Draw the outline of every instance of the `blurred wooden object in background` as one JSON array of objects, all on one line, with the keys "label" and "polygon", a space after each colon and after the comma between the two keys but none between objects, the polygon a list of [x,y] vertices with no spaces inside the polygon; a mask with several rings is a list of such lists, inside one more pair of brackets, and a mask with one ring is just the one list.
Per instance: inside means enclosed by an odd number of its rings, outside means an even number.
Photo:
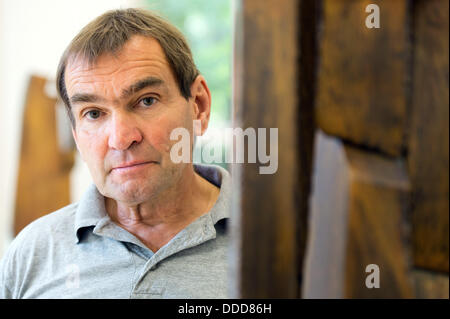
[{"label": "blurred wooden object in background", "polygon": [[[313,195],[312,226],[320,230],[329,220],[331,232],[311,233],[311,253],[307,270],[309,276],[304,289],[306,298],[406,298],[413,297],[409,271],[409,220],[405,215],[408,211],[408,197],[410,186],[405,167],[405,138],[410,90],[407,86],[411,69],[410,33],[408,0],[379,1],[381,25],[379,29],[368,29],[365,24],[367,13],[365,9],[371,1],[342,1],[324,0],[322,10],[322,33],[319,38],[319,63],[317,84],[316,117],[319,128],[332,137],[318,133],[314,191]],[[375,263],[380,269],[380,289],[368,289],[365,284],[366,266]],[[331,258],[326,252],[334,252],[338,242],[342,242],[338,250],[342,255]],[[330,142],[320,142],[334,137],[339,147],[333,149],[327,146]],[[340,159],[341,165],[329,163]],[[341,223],[332,223],[338,217]],[[323,277],[327,278],[329,282],[323,282]],[[332,180],[331,175],[340,177]]]},{"label": "blurred wooden object in background", "polygon": [[414,12],[414,38],[413,49],[414,53],[410,129],[408,133],[408,152],[407,161],[412,187],[413,256],[415,266],[432,271],[449,272],[449,33],[449,1],[435,0],[421,1],[415,1]]},{"label": "blurred wooden object in background", "polygon": [[233,165],[232,177],[243,176],[232,180],[236,206],[233,211],[231,237],[233,242],[232,257],[232,267],[238,278],[232,282],[232,297],[245,298],[296,298],[299,290],[298,275],[298,254],[302,249],[297,237],[298,213],[298,164],[297,107],[299,102],[297,81],[299,74],[297,69],[299,54],[297,45],[298,33],[298,1],[284,1],[282,6],[278,0],[268,1],[239,1],[237,14],[235,64],[234,100],[236,105],[234,119],[234,127],[249,128],[278,128],[278,151],[284,155],[278,158],[278,169],[275,174],[263,175],[259,174],[259,165],[249,163]]},{"label": "blurred wooden object in background", "polygon": [[364,146],[390,156],[401,156],[405,142],[405,126],[407,122],[408,84],[411,74],[410,32],[411,32],[408,0],[379,1],[381,25],[379,29],[370,29],[366,27],[365,20],[368,14],[365,10],[366,6],[374,2],[365,0],[347,1],[324,0],[322,4],[321,20],[322,30],[319,41],[318,91],[316,105],[316,115],[317,123],[324,132],[349,142]]},{"label": "blurred wooden object in background", "polygon": [[14,223],[14,231],[16,235],[28,224],[39,217],[70,204],[70,172],[74,162],[74,151],[62,151],[59,146],[56,118],[56,99],[48,96],[45,90],[47,80],[41,77],[31,76],[29,84],[25,104],[22,131],[22,139],[18,177]]},{"label": "blurred wooden object in background", "polygon": [[[379,29],[365,28],[366,7],[371,1],[344,1],[324,0],[322,4],[322,32],[318,40],[319,52],[318,85],[316,107],[316,117],[319,128],[330,136],[321,135],[317,140],[338,139],[340,156],[329,147],[316,153],[315,168],[316,175],[313,195],[312,228],[322,229],[327,217],[330,222],[340,216],[341,222],[328,227],[333,231],[311,234],[307,270],[309,276],[304,291],[307,298],[388,298],[433,297],[448,298],[448,291],[438,287],[448,287],[449,255],[448,190],[449,105],[448,94],[448,1],[435,0],[397,1],[378,1],[381,25]],[[374,263],[380,268],[380,288],[366,288],[366,267]],[[338,250],[345,255],[336,258],[324,255],[337,248],[337,243],[342,243]],[[343,158],[343,165],[329,164],[319,157],[325,157],[336,160]],[[346,173],[330,171],[330,167],[341,170],[344,165]],[[344,236],[338,241],[333,241],[336,236]],[[324,276],[330,282],[323,283]],[[341,177],[333,180],[334,174]]]},{"label": "blurred wooden object in background", "polygon": [[[313,188],[309,243],[303,290],[305,298],[409,298],[414,297],[410,271],[409,220],[407,216],[410,187],[404,162],[358,148],[353,145],[347,145],[337,138],[328,136],[319,131],[316,138],[315,169]],[[376,264],[380,271],[380,289],[370,289],[366,288],[366,266]]]},{"label": "blurred wooden object in background", "polygon": [[[234,280],[232,292],[238,297],[373,298],[448,298],[449,266],[449,156],[449,57],[448,46],[449,2],[445,0],[327,0],[271,1],[263,2],[243,0],[237,2],[235,57],[235,91],[234,118],[236,127],[279,127],[279,171],[273,175],[259,175],[253,164],[234,165],[233,182],[235,186],[232,227]],[[366,285],[366,266],[376,264],[380,272],[380,288],[371,288]],[[366,8],[375,3],[380,11],[380,28],[368,28],[365,23],[369,13]],[[312,169],[310,163],[311,144],[315,150]],[[302,293],[293,293],[296,286]]]}]

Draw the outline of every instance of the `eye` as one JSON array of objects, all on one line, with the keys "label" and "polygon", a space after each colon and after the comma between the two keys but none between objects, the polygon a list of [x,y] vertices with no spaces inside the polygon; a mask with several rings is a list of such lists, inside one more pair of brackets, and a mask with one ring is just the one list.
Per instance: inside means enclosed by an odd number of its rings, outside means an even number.
[{"label": "eye", "polygon": [[91,119],[95,119],[99,118],[101,114],[99,110],[91,110],[87,112],[86,111],[85,116],[87,116]]},{"label": "eye", "polygon": [[152,97],[146,97],[142,99],[141,99],[139,104],[143,105],[145,107],[149,107],[151,106],[157,101],[156,98]]}]

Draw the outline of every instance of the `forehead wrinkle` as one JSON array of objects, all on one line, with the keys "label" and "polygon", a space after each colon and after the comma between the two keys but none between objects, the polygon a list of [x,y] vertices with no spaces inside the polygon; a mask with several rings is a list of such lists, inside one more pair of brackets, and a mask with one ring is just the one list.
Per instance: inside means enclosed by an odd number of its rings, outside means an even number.
[{"label": "forehead wrinkle", "polygon": [[[120,97],[113,100],[114,103],[118,103],[120,100],[124,100],[128,98],[134,94],[142,90],[150,87],[163,89],[166,94],[168,89],[165,81],[159,77],[153,76],[144,77],[136,81],[127,87],[121,90]],[[70,99],[71,103],[84,102],[104,102],[108,99],[96,93],[92,93],[88,92],[76,92]],[[77,84],[91,84],[95,87],[95,84],[103,84],[99,81],[85,80],[87,81],[76,81]],[[114,96],[119,96],[120,89],[112,83],[108,85],[114,92]],[[109,78],[107,82],[112,82]]]},{"label": "forehead wrinkle", "polygon": [[[111,78],[115,76],[118,73],[123,72],[127,73],[130,69],[137,70],[145,68],[156,68],[161,71],[162,69],[159,64],[164,64],[168,67],[170,66],[166,63],[162,62],[153,60],[152,62],[160,62],[158,63],[148,64],[142,65],[132,65],[125,67],[123,65],[119,66],[116,70],[108,72],[96,72],[93,74],[87,74],[85,73],[90,72],[94,69],[89,70],[85,69],[73,72],[70,71],[70,81],[74,84],[84,84],[93,83],[108,82],[112,80]],[[143,72],[151,75],[153,73],[158,75],[157,77],[165,77],[162,72],[157,72],[153,71]],[[106,69],[109,67],[96,67],[96,70]],[[136,61],[131,62],[125,62],[128,63],[132,63]],[[96,80],[92,80],[95,76]],[[143,60],[138,62],[144,62]]]},{"label": "forehead wrinkle", "polygon": [[[155,64],[160,67],[163,65],[170,68],[170,65],[164,53],[158,54],[158,52],[150,52],[147,50],[128,50],[127,52],[123,52],[119,55],[105,54],[100,56],[93,62],[89,63],[87,60],[80,57],[70,59],[67,65],[68,70],[75,74],[85,72],[100,71],[99,75],[109,74],[110,75],[121,71],[125,71],[129,68],[138,67],[133,64],[142,64],[149,65]],[[114,66],[116,66],[114,71],[108,71]],[[101,71],[105,68],[107,71],[103,73]]]},{"label": "forehead wrinkle", "polygon": [[[145,73],[158,79],[163,82],[160,86],[162,86],[166,92],[168,89],[165,80],[169,80],[172,76],[176,82],[171,68],[162,50],[153,49],[147,51],[143,49],[136,48],[128,49],[123,50],[117,55],[106,54],[101,56],[93,63],[89,63],[81,58],[70,61],[68,68],[70,75],[71,88],[77,91],[76,87],[79,85],[87,85],[92,88],[98,85],[106,86],[113,90],[115,96],[121,99],[137,91],[138,87],[130,87],[125,90],[121,90],[115,83],[114,77],[119,73],[124,72],[130,80],[131,75],[129,74],[130,69],[137,70],[144,68],[151,69],[141,73],[143,77]],[[91,92],[88,88],[88,92],[76,92],[83,94],[96,94],[96,92]],[[113,103],[117,103],[119,99],[115,98]],[[139,77],[136,73],[133,78]],[[152,84],[156,85],[156,82]]]},{"label": "forehead wrinkle", "polygon": [[166,88],[165,83],[162,79],[153,76],[149,76],[139,80],[132,84],[127,88],[122,90],[121,99],[125,99],[130,96],[146,88],[151,87],[161,87]]},{"label": "forehead wrinkle", "polygon": [[[166,66],[171,71],[171,67],[161,46],[157,40],[151,37],[135,35],[129,39],[121,49],[113,53],[109,52],[99,55],[94,61],[90,62],[82,55],[78,54],[75,54],[68,58],[67,68],[68,70],[71,65],[73,74],[85,72],[89,72],[95,69],[101,70],[111,68],[111,60],[116,61],[112,64],[117,66],[116,70],[103,73],[106,75],[111,75],[123,69],[125,65],[131,63],[131,64],[143,62],[144,63],[152,62]],[[101,71],[98,75],[103,75]],[[131,60],[130,57],[134,57]]]}]

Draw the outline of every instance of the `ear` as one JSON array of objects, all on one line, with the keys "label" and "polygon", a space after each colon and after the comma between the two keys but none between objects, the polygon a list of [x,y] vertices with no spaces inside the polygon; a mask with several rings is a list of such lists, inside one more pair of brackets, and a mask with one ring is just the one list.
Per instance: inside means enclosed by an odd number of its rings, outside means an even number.
[{"label": "ear", "polygon": [[200,120],[201,124],[201,132],[198,132],[199,135],[203,135],[207,128],[209,123],[211,108],[211,95],[205,79],[202,75],[198,75],[194,81],[191,86],[191,98],[193,102],[193,116],[192,120]]}]

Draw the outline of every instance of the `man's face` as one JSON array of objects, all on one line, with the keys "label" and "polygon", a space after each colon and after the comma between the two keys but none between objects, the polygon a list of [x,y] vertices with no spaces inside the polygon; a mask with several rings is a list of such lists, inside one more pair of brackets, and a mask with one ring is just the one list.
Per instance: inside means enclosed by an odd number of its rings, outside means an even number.
[{"label": "man's face", "polygon": [[86,61],[81,59],[69,60],[65,73],[66,87],[76,125],[73,132],[76,143],[83,159],[87,163],[96,186],[103,195],[127,203],[138,204],[174,185],[179,181],[186,164],[174,164],[170,158],[170,148],[176,141],[171,141],[169,137],[172,130],[178,127],[188,128],[192,139],[192,121],[194,117],[194,101],[190,98],[188,102],[181,94],[174,75],[158,42],[153,38],[134,36],[125,45],[118,55],[114,56],[107,54],[100,56],[94,65],[89,67]]}]

